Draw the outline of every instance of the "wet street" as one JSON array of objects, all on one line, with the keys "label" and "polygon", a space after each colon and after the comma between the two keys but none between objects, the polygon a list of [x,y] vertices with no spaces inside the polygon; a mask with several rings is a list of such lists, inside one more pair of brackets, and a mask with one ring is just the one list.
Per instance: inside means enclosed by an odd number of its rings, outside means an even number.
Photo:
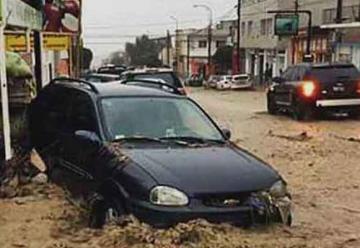
[{"label": "wet street", "polygon": [[[290,228],[283,227],[257,228],[253,230],[244,230],[236,228],[204,227],[203,224],[180,228],[192,233],[198,230],[199,239],[189,238],[190,242],[179,245],[173,244],[170,237],[179,230],[156,231],[135,223],[126,229],[112,227],[100,232],[94,232],[85,228],[87,222],[80,217],[80,211],[68,203],[62,192],[57,188],[44,189],[46,197],[36,197],[27,201],[9,200],[0,202],[0,213],[8,213],[0,216],[0,247],[144,247],[293,247],[360,247],[360,120],[337,119],[331,120],[318,120],[310,122],[296,122],[287,116],[271,116],[266,113],[265,92],[221,92],[192,88],[191,97],[199,102],[201,106],[215,118],[219,125],[231,129],[233,141],[274,166],[286,179],[293,196],[294,206],[294,225]],[[169,244],[160,242],[162,238],[169,240]],[[20,227],[21,233],[15,233]],[[136,235],[130,234],[136,231]]]},{"label": "wet street", "polygon": [[[313,242],[320,247],[346,247],[351,244],[355,247],[360,247],[360,193],[360,120],[337,119],[327,120],[317,120],[310,122],[297,122],[286,116],[271,116],[266,113],[266,98],[264,92],[222,92],[193,90],[192,97],[200,102],[202,106],[216,118],[219,125],[231,129],[233,133],[233,139],[238,145],[247,149],[272,165],[283,175],[288,182],[292,193],[295,205],[295,222],[291,232],[304,236],[304,241]],[[351,240],[349,243],[341,243]]]}]

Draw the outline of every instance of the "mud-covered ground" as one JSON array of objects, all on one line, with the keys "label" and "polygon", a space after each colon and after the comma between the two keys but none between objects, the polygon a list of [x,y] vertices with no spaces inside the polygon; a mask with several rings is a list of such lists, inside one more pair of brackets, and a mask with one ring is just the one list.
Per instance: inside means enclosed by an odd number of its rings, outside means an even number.
[{"label": "mud-covered ground", "polygon": [[52,185],[38,186],[30,185],[29,196],[0,201],[0,247],[62,248],[77,247],[212,247],[266,247],[287,247],[291,248],[310,247],[360,247],[360,120],[334,119],[302,123],[296,122],[285,116],[268,116],[265,111],[265,95],[261,92],[218,92],[193,89],[191,94],[217,121],[222,126],[231,129],[233,134],[233,141],[272,164],[288,181],[294,202],[295,222],[292,228],[276,226],[246,230],[225,225],[212,225],[203,221],[197,221],[187,224],[181,224],[169,230],[155,230],[134,220],[124,227],[109,226],[103,232],[86,229],[86,213],[71,202],[62,190]]}]

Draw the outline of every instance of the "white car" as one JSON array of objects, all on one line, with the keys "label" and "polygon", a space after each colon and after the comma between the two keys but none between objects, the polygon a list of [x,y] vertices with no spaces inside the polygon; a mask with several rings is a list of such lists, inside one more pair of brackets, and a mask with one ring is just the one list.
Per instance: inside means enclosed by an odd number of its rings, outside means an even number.
[{"label": "white car", "polygon": [[232,84],[231,88],[234,89],[251,89],[253,86],[252,80],[250,76],[251,75],[245,74],[242,74],[238,75],[233,75],[232,78]]},{"label": "white car", "polygon": [[228,75],[224,76],[220,76],[220,78],[216,85],[216,89],[221,90],[231,89],[232,87],[232,76]]}]

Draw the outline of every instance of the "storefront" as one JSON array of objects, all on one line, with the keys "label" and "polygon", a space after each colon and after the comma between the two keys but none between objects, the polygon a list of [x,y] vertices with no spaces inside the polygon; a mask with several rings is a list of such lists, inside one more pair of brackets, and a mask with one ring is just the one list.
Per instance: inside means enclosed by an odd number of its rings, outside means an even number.
[{"label": "storefront", "polygon": [[[327,62],[331,62],[332,51],[330,39],[330,34],[327,30],[323,30],[318,27],[312,27],[312,35],[310,49],[312,55],[313,55],[315,63]],[[307,40],[307,33],[306,29],[302,29],[297,37],[292,38],[291,43],[291,60],[293,64],[301,63],[306,52]]]},{"label": "storefront", "polygon": [[[1,47],[0,51],[1,55],[0,61],[1,69],[3,133],[4,137],[6,159],[11,158],[10,140],[9,107],[8,103],[10,99],[10,108],[28,104],[38,91],[52,79],[57,76],[75,76],[79,74],[80,56],[80,30],[81,4],[80,0],[0,0],[1,18],[0,42]],[[17,61],[21,64],[21,68],[14,69],[10,66],[16,67]],[[13,63],[8,63],[10,59]],[[8,96],[9,91],[10,98]]]}]

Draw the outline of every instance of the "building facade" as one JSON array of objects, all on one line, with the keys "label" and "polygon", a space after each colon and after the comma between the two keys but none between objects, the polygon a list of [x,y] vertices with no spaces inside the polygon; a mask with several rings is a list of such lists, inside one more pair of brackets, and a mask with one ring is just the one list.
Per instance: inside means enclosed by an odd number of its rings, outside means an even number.
[{"label": "building facade", "polygon": [[[298,36],[294,37],[279,37],[274,35],[274,14],[268,14],[267,11],[272,10],[295,10],[295,2],[287,0],[243,0],[242,2],[240,34],[241,38],[241,46],[245,51],[245,56],[240,63],[245,63],[245,72],[251,74],[259,82],[264,81],[265,70],[271,69],[273,75],[277,75],[289,65],[302,62],[306,49],[306,39],[308,35],[308,16],[303,14],[299,14],[300,19],[299,32]],[[351,62],[360,68],[360,31],[357,29],[341,29],[342,39],[341,43],[337,42],[334,29],[321,29],[322,25],[336,22],[336,18],[337,0],[304,0],[299,2],[299,10],[310,10],[312,13],[312,21],[310,50],[315,62],[338,61],[347,62]],[[360,21],[360,2],[357,0],[348,0],[343,2],[343,22],[347,22]]]},{"label": "building facade", "polygon": [[[194,29],[179,30],[177,37],[178,41],[178,71],[180,75],[184,77],[189,76],[193,74],[197,74],[207,76],[211,74],[216,74],[216,68],[212,62],[212,67],[208,67],[208,51],[209,47],[208,36],[208,28],[198,30]],[[227,45],[231,45],[231,33],[233,29],[233,22],[223,21],[216,25],[216,27],[212,29],[211,56],[214,56],[218,48]]]}]

